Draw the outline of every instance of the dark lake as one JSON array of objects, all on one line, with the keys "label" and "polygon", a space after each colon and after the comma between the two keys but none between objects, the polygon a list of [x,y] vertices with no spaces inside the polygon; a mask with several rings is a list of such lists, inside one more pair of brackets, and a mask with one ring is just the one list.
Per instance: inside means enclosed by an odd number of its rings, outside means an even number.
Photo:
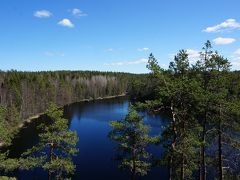
[{"label": "dark lake", "polygon": [[[120,98],[110,99],[79,103],[75,103],[64,108],[66,118],[69,119],[69,128],[74,131],[76,131],[79,137],[79,141],[77,145],[79,152],[73,159],[76,166],[76,170],[75,175],[71,178],[74,180],[122,180],[129,179],[129,175],[127,172],[123,171],[118,168],[118,162],[114,161],[114,155],[116,151],[116,143],[109,140],[107,136],[112,127],[108,126],[110,121],[122,119],[128,113],[129,100],[125,96]],[[21,153],[25,151],[25,150],[38,142],[36,126],[41,122],[45,120],[44,116],[36,120],[35,120],[24,127],[19,134],[13,141],[13,146],[11,147],[10,156],[15,157],[19,157]],[[150,135],[159,135],[162,131],[162,126],[167,123],[166,119],[168,118],[163,115],[150,115],[145,112],[139,112],[143,117],[145,123],[151,127]],[[42,179],[40,180],[47,179],[47,173],[40,169],[35,169],[31,171],[17,171],[12,174],[21,180]],[[146,180],[168,179],[167,168],[163,167],[153,167],[147,176],[146,176],[139,179]],[[160,156],[163,150],[160,146],[152,146],[148,149],[156,158]]]}]

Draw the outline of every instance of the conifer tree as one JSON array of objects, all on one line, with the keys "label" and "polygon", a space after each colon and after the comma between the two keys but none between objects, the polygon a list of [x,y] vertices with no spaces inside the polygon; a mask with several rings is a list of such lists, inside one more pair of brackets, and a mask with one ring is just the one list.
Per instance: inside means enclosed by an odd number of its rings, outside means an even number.
[{"label": "conifer tree", "polygon": [[[68,120],[63,118],[63,110],[58,108],[55,104],[51,104],[48,109],[46,113],[47,117],[49,117],[51,121],[50,123],[45,123],[39,126],[42,131],[39,135],[40,140],[38,144],[30,149],[25,153],[23,155],[23,159],[27,157],[32,159],[37,158],[41,161],[41,167],[49,172],[49,179],[55,178],[56,179],[63,179],[61,178],[68,175],[74,173],[75,167],[72,161],[72,156],[76,154],[78,150],[75,148],[78,138],[76,132],[71,132],[73,131],[68,130]],[[38,164],[35,165],[38,166]]]},{"label": "conifer tree", "polygon": [[[201,61],[197,62],[193,69],[195,77],[198,77],[198,81],[201,82],[201,86],[203,90],[203,97],[199,106],[199,121],[202,127],[202,132],[200,158],[200,174],[199,178],[205,180],[207,177],[207,167],[210,166],[206,164],[206,148],[212,149],[216,142],[218,155],[217,156],[217,162],[212,162],[217,166],[218,178],[220,179],[224,179],[224,169],[229,168],[231,166],[224,167],[224,163],[228,161],[226,158],[224,162],[223,152],[223,144],[229,144],[232,138],[230,138],[229,132],[233,132],[232,127],[228,124],[236,124],[236,117],[237,113],[236,108],[230,108],[229,103],[233,107],[238,107],[236,99],[231,98],[233,94],[231,92],[230,86],[229,71],[230,65],[229,61],[225,58],[219,55],[218,52],[213,52],[211,43],[208,40],[205,45],[201,54]],[[208,161],[213,161],[210,156]],[[228,137],[228,142],[224,141]],[[236,146],[236,141],[234,143]],[[217,141],[214,139],[218,139]]]},{"label": "conifer tree", "polygon": [[[6,146],[10,145],[14,134],[10,131],[8,130],[8,126],[6,121],[7,109],[1,106],[0,107],[0,142],[2,147],[2,145]],[[19,167],[19,163],[18,159],[13,159],[8,157],[8,151],[6,152],[0,152],[0,171],[9,172],[14,170],[18,168]],[[6,176],[2,177],[1,175],[0,178],[1,179],[16,179],[14,178],[10,178]]]},{"label": "conifer tree", "polygon": [[[174,61],[170,63],[168,74],[161,69],[157,63],[156,59],[150,55],[148,67],[153,75],[157,78],[163,83],[159,83],[158,100],[152,101],[153,104],[157,102],[161,104],[164,108],[170,111],[172,116],[170,124],[165,129],[162,136],[162,142],[166,150],[164,156],[165,161],[169,168],[169,179],[177,179],[175,178],[183,179],[191,177],[192,173],[197,169],[198,160],[197,155],[197,150],[196,148],[199,144],[198,138],[199,134],[199,127],[194,110],[197,109],[198,99],[201,93],[201,89],[199,87],[199,83],[194,79],[189,77],[190,69],[188,55],[185,50],[180,50],[178,54],[175,56]],[[152,104],[149,101],[148,104]]]},{"label": "conifer tree", "polygon": [[231,95],[229,91],[230,83],[228,74],[229,70],[230,64],[228,60],[221,56],[217,52],[211,56],[211,61],[213,65],[211,66],[209,86],[208,90],[210,95],[209,102],[210,100],[209,112],[213,131],[212,131],[215,138],[212,141],[217,144],[217,154],[216,158],[217,162],[216,161],[218,175],[218,179],[221,180],[225,179],[224,176],[227,175],[227,171],[230,172],[231,166],[228,162],[231,161],[228,157],[225,157],[226,153],[226,149],[234,149],[233,151],[232,158],[237,155],[233,154],[240,150],[235,148],[240,145],[240,143],[237,137],[232,135],[233,133],[237,132],[235,128],[231,124],[238,124],[237,122],[239,119],[238,110],[234,108],[240,104],[236,102],[236,100],[231,98]]},{"label": "conifer tree", "polygon": [[142,119],[133,107],[130,107],[127,116],[123,120],[110,122],[113,129],[109,134],[110,139],[118,143],[118,154],[120,162],[119,167],[123,169],[129,170],[131,174],[131,179],[134,180],[139,176],[143,176],[147,174],[150,169],[151,164],[149,161],[150,154],[148,153],[146,149],[149,144],[157,140],[148,136],[149,131],[149,127],[144,124]]}]

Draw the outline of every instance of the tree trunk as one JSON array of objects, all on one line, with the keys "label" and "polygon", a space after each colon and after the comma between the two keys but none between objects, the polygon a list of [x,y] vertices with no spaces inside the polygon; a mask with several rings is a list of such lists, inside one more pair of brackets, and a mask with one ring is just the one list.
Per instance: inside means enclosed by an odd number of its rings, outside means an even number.
[{"label": "tree trunk", "polygon": [[136,180],[136,151],[135,146],[132,151],[132,154],[133,158],[132,156],[133,160],[133,167],[131,175],[131,180]]},{"label": "tree trunk", "polygon": [[185,163],[183,153],[182,155],[182,159],[181,172],[181,180],[184,180],[185,178]]},{"label": "tree trunk", "polygon": [[173,156],[171,155],[169,162],[169,180],[172,180],[172,173],[173,169],[172,168],[173,160]]},{"label": "tree trunk", "polygon": [[221,116],[221,106],[220,108],[220,115],[218,125],[218,158],[219,174],[219,180],[223,180],[224,176],[223,178],[223,167],[222,158],[223,160],[222,153],[222,132],[221,123],[222,125]]},{"label": "tree trunk", "polygon": [[200,146],[199,153],[199,180],[202,180],[202,175],[201,166],[202,168],[201,163],[202,163],[201,158],[201,148]]},{"label": "tree trunk", "polygon": [[[206,169],[205,154],[205,144],[203,144],[201,145],[200,156],[200,175],[199,179],[202,180],[206,180]],[[205,115],[204,119],[202,123],[202,142],[205,143],[206,129],[206,123],[207,115],[205,110]]]},{"label": "tree trunk", "polygon": [[50,146],[50,163],[53,159],[53,143],[51,143]]},{"label": "tree trunk", "polygon": [[[50,143],[50,163],[53,159],[53,143]],[[50,170],[48,172],[48,180],[51,180],[52,178],[51,179],[52,175],[52,174]]]},{"label": "tree trunk", "polygon": [[[181,165],[181,180],[184,180],[185,178],[185,156],[183,151],[181,154],[181,162],[182,160]],[[181,122],[183,123],[183,135],[185,132],[185,121]],[[183,105],[182,106],[183,108]]]},{"label": "tree trunk", "polygon": [[174,111],[173,103],[171,101],[171,105],[172,119],[172,127],[173,133],[174,135],[172,145],[171,143],[172,149],[172,154],[170,158],[169,171],[169,180],[171,180],[173,175],[173,154],[175,150],[176,142],[177,133],[176,126],[176,115]]}]

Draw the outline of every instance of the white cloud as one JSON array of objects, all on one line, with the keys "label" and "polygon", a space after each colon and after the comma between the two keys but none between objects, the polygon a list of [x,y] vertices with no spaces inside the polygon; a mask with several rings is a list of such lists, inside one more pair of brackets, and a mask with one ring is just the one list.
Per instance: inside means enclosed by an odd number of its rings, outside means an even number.
[{"label": "white cloud", "polygon": [[198,50],[188,49],[187,48],[188,57],[191,58],[199,58],[200,56],[200,52]]},{"label": "white cloud", "polygon": [[143,58],[138,60],[132,61],[124,61],[120,62],[106,63],[103,65],[114,66],[118,66],[131,65],[142,64],[146,64],[148,61],[148,59]]},{"label": "white cloud", "polygon": [[234,69],[238,69],[239,71],[240,67],[240,60],[233,60],[231,63],[231,64]]},{"label": "white cloud", "polygon": [[45,54],[43,55],[50,57],[56,57],[56,56],[60,57],[64,57],[66,55],[62,52],[57,52],[47,51],[43,53]]},{"label": "white cloud", "polygon": [[[197,62],[200,58],[200,51],[193,49],[186,49],[188,56],[190,65],[191,64],[193,64]],[[178,52],[177,53],[173,53],[169,54],[170,59],[172,62],[175,56]]]},{"label": "white cloud", "polygon": [[240,70],[240,57],[237,58],[239,59],[234,59],[231,61],[232,69],[236,70]]},{"label": "white cloud", "polygon": [[235,60],[239,60],[240,62],[240,48],[238,49],[234,52],[234,58]]},{"label": "white cloud", "polygon": [[238,48],[233,54],[231,57],[232,61],[231,59],[231,62],[233,69],[238,69],[239,71],[240,67],[240,48]]},{"label": "white cloud", "polygon": [[238,49],[233,53],[235,54],[239,56],[240,56],[240,48]]},{"label": "white cloud", "polygon": [[108,52],[113,52],[115,50],[113,48],[109,48],[104,51]]},{"label": "white cloud", "polygon": [[149,51],[150,49],[146,47],[142,48],[138,48],[138,51]]},{"label": "white cloud", "polygon": [[236,41],[234,38],[227,38],[219,37],[213,40],[213,42],[217,45],[225,45],[230,44]]},{"label": "white cloud", "polygon": [[75,8],[72,10],[72,14],[76,17],[80,17],[87,16],[87,14],[82,12],[80,9]]},{"label": "white cloud", "polygon": [[68,19],[65,18],[58,22],[59,25],[71,28],[75,27],[74,26],[74,24]]},{"label": "white cloud", "polygon": [[200,51],[192,49],[187,49],[187,52],[189,59],[190,64],[194,64],[196,62],[200,59]]},{"label": "white cloud", "polygon": [[47,18],[53,15],[52,14],[52,13],[46,10],[39,10],[35,12],[34,11],[34,16],[40,18]]},{"label": "white cloud", "polygon": [[240,29],[240,23],[238,22],[234,19],[227,19],[227,20],[221,23],[214,26],[208,27],[202,31],[206,32],[218,32],[227,31],[235,29]]}]

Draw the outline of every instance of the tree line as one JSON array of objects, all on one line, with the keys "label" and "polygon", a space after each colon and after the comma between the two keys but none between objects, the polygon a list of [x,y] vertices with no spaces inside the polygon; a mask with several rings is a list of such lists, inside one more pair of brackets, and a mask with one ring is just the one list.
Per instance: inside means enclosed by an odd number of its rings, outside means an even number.
[{"label": "tree line", "polygon": [[69,103],[76,102],[83,99],[94,99],[100,97],[116,95],[126,93],[130,79],[135,75],[128,73],[103,72],[87,71],[76,71],[32,72],[21,72],[12,70],[5,72],[0,70],[0,104],[4,106],[14,107],[17,108],[20,113],[21,117],[25,118],[40,112],[44,112],[49,102],[55,102],[57,105],[62,106]]},{"label": "tree line", "polygon": [[[50,102],[54,102],[57,106],[61,107],[68,104],[86,99],[95,99],[108,96],[112,96],[126,94],[131,87],[131,82],[136,78],[140,76],[128,73],[105,72],[89,71],[62,71],[30,72],[21,72],[12,70],[10,71],[0,71],[0,105],[3,109],[6,129],[12,134],[16,133],[19,125],[26,119],[36,114],[45,112]],[[5,143],[1,140],[0,138],[0,143]]]}]

